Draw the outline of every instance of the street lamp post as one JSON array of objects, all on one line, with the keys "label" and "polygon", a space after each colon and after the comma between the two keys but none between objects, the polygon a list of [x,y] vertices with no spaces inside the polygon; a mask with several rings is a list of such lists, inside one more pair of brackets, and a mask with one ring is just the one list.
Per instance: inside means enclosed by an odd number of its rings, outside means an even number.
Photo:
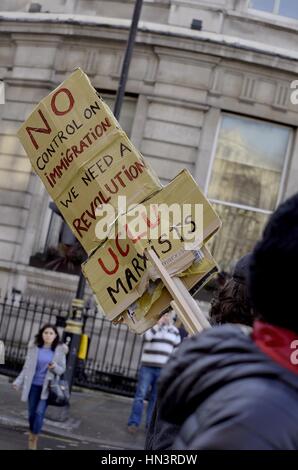
[{"label": "street lamp post", "polygon": [[[86,280],[81,271],[80,274],[75,299],[73,299],[70,312],[66,321],[63,336],[63,342],[66,343],[69,349],[67,357],[67,362],[66,371],[64,375],[65,378],[68,382],[70,390],[72,386],[73,382],[77,359],[77,355],[81,341],[83,324],[84,304],[84,296]],[[50,202],[49,206],[51,210],[63,219],[63,217],[57,206],[54,202]],[[70,235],[75,241],[75,238],[70,231]]]},{"label": "street lamp post", "polygon": [[[67,319],[63,338],[69,348],[65,377],[69,384],[70,390],[73,383],[78,353],[82,336],[84,305],[84,296],[86,280],[81,271],[77,288],[76,297],[72,302],[71,311],[71,316]],[[140,18],[143,0],[136,0],[128,39],[126,47],[116,99],[114,109],[114,116],[119,120],[125,92],[129,69],[138,27],[139,18]]]},{"label": "street lamp post", "polygon": [[122,105],[125,94],[126,85],[128,76],[129,69],[133,51],[133,49],[137,32],[139,19],[140,18],[143,0],[136,0],[128,39],[124,58],[122,68],[118,89],[114,109],[114,113],[115,117],[119,120]]}]

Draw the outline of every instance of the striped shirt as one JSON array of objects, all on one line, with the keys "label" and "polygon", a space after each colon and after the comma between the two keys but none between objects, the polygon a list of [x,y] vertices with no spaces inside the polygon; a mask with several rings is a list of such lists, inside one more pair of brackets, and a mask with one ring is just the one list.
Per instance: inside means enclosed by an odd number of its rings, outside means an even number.
[{"label": "striped shirt", "polygon": [[141,361],[142,366],[155,367],[162,367],[166,363],[176,346],[178,346],[181,341],[179,330],[175,326],[171,325],[156,325],[146,332],[144,336],[144,343]]}]

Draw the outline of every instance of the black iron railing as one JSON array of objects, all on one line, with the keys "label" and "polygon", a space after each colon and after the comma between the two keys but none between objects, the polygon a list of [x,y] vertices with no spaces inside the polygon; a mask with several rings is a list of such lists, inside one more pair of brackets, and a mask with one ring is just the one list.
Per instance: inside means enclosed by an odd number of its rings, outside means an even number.
[{"label": "black iron railing", "polygon": [[[142,338],[130,332],[125,325],[114,325],[100,314],[97,309],[87,309],[84,318],[84,333],[89,337],[88,354],[86,360],[79,360],[75,376],[75,384],[85,387],[103,390],[129,396],[134,394],[142,346]],[[6,296],[0,300],[0,338],[5,344],[5,364],[0,366],[0,373],[15,377],[19,372],[24,362],[28,343],[45,323],[51,323],[56,325],[61,335],[69,312],[69,304],[58,304],[39,298],[28,298],[13,296]]]}]

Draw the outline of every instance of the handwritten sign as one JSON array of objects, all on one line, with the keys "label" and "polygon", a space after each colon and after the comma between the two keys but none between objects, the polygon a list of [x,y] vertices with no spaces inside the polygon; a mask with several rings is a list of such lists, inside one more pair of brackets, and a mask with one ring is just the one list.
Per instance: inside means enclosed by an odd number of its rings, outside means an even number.
[{"label": "handwritten sign", "polygon": [[85,248],[88,253],[95,249],[103,240],[96,234],[97,214],[97,208],[110,206],[113,210],[107,223],[112,224],[116,217],[119,209],[119,196],[126,196],[126,202],[128,206],[144,200],[161,188],[157,179],[140,155],[135,150],[125,133],[119,132],[112,143],[102,153],[98,153],[95,157],[84,164],[78,171],[71,183],[55,201],[66,222],[67,222],[74,234]]},{"label": "handwritten sign", "polygon": [[[74,234],[90,256],[81,267],[103,310],[110,320],[126,322],[135,332],[142,332],[156,322],[161,312],[170,305],[171,298],[160,279],[160,272],[149,265],[146,253],[148,248],[154,251],[170,275],[182,276],[185,286],[189,289],[206,282],[217,270],[216,263],[204,245],[221,226],[220,220],[188,171],[184,170],[166,186],[162,187],[157,177],[122,129],[109,108],[91,85],[88,77],[78,68],[67,80],[41,101],[18,131],[19,138],[29,157],[35,171],[40,178]],[[124,199],[124,207],[118,203]]]},{"label": "handwritten sign", "polygon": [[[135,207],[133,211],[120,217],[115,225],[116,233],[96,250],[83,265],[83,271],[103,310],[110,319],[114,319],[144,293],[148,285],[149,279],[156,279],[158,276],[153,269],[149,270],[145,249],[150,246],[162,261],[171,275],[179,274],[193,264],[195,257],[195,251],[220,228],[220,220],[208,202],[187,170],[183,170],[176,178],[160,191],[141,205]],[[174,205],[179,200],[178,208],[183,208],[178,215],[182,217],[179,223],[171,221],[168,232],[163,230],[162,217],[155,209],[163,205],[168,208]],[[193,250],[185,250],[186,233],[191,235],[186,241],[191,242]],[[185,215],[183,207],[187,207],[189,210]],[[199,218],[197,212],[198,207],[202,209],[199,213]],[[144,232],[144,226],[150,230]],[[166,216],[168,222],[170,217]],[[200,238],[196,235],[200,233]]]},{"label": "handwritten sign", "polygon": [[[115,323],[125,323],[133,331],[139,334],[143,333],[154,325],[159,319],[161,315],[169,309],[172,298],[170,294],[164,286],[161,280],[158,284],[150,285],[146,292],[126,310],[116,318]],[[206,246],[203,246],[197,253],[196,259],[190,268],[179,274],[186,288],[193,293],[199,290],[215,276],[218,271],[218,267],[215,261]]]},{"label": "handwritten sign", "polygon": [[40,178],[73,232],[89,254],[102,242],[95,237],[96,208],[104,204],[110,204],[115,208],[118,196],[125,195],[130,203],[139,203],[160,189],[161,185],[157,177],[122,130],[109,108],[97,93],[82,70],[78,69],[56,89],[42,100],[18,131],[18,136],[30,159],[34,170]]}]

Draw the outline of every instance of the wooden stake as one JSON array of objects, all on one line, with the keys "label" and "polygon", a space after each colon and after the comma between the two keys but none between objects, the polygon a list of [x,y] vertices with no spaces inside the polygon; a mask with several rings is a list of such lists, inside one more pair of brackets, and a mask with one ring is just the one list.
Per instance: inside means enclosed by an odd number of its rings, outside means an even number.
[{"label": "wooden stake", "polygon": [[170,304],[173,309],[176,313],[183,324],[187,332],[191,335],[195,334],[197,332],[188,320],[188,319],[182,310],[178,307],[177,303],[173,300]]},{"label": "wooden stake", "polygon": [[174,276],[172,279],[175,284],[176,288],[179,289],[185,300],[188,304],[191,310],[196,318],[199,322],[201,326],[201,328],[205,329],[211,327],[210,323],[201,310],[198,304],[195,300],[191,295],[188,290],[185,286],[181,278]]},{"label": "wooden stake", "polygon": [[169,274],[160,261],[155,252],[150,248],[146,253],[149,259],[158,271],[161,279],[173,298],[173,303],[171,303],[177,314],[188,331],[192,334],[199,332],[206,328],[210,327],[210,324],[201,311],[199,307],[186,288],[181,280],[177,277],[171,278]]}]

